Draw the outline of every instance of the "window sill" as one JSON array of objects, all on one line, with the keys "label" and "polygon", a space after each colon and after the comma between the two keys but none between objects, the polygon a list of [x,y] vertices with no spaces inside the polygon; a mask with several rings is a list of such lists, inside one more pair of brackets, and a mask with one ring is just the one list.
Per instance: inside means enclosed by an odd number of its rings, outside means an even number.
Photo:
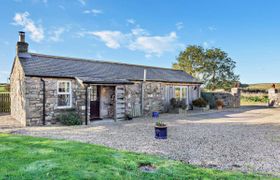
[{"label": "window sill", "polygon": [[61,110],[66,109],[73,109],[73,107],[71,106],[57,106],[56,109],[63,109]]}]

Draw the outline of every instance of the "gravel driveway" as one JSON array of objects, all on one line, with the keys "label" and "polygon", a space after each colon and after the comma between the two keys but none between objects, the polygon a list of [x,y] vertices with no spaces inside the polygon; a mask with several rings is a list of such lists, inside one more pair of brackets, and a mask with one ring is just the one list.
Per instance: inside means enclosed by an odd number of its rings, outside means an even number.
[{"label": "gravel driveway", "polygon": [[174,159],[181,160],[192,164],[220,169],[230,169],[251,172],[269,173],[280,177],[280,109],[270,109],[258,107],[243,107],[239,109],[186,116],[166,114],[159,118],[168,124],[168,140],[158,140],[154,139],[154,131],[153,127],[154,123],[152,119],[138,118],[131,121],[115,122],[97,122],[89,126],[63,127],[32,127],[13,130],[14,133],[45,137],[74,140],[103,145],[119,149],[161,155]]}]

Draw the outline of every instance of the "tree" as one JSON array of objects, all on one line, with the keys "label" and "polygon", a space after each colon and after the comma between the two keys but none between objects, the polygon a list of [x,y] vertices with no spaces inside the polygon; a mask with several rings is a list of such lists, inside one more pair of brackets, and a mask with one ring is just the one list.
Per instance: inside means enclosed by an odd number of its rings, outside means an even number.
[{"label": "tree", "polygon": [[177,63],[173,63],[173,68],[183,70],[198,79],[204,83],[205,88],[213,90],[221,88],[225,89],[229,89],[239,80],[239,76],[234,73],[235,66],[236,62],[231,59],[225,52],[218,48],[205,49],[200,46],[196,46],[192,45],[187,47],[185,51],[181,52],[177,58]]}]

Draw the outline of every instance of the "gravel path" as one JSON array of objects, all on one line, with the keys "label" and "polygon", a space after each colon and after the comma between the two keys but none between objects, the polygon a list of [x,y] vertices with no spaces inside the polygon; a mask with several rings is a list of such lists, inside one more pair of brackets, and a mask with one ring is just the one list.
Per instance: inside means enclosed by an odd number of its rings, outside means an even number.
[{"label": "gravel path", "polygon": [[89,126],[63,127],[32,127],[11,130],[15,133],[35,136],[74,140],[90,143],[99,144],[115,148],[124,150],[154,154],[165,156],[170,158],[205,167],[210,167],[220,169],[240,170],[246,172],[252,172],[267,173],[280,176],[280,109],[269,109],[257,107],[243,107],[237,110],[230,110],[226,111],[186,116],[166,114],[159,118],[168,124],[168,140],[158,140],[154,139],[154,131],[153,127],[154,123],[152,119],[139,118],[131,121],[117,122],[97,122]]}]

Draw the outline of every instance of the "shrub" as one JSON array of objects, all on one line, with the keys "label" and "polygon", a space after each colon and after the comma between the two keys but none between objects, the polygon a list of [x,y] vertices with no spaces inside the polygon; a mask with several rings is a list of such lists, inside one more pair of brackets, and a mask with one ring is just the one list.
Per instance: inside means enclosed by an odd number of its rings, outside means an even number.
[{"label": "shrub", "polygon": [[65,113],[64,113],[60,115],[59,114],[58,120],[64,125],[69,125],[67,126],[76,125],[80,125],[82,124],[82,120],[81,122],[80,118],[77,113],[73,112],[69,112]]},{"label": "shrub", "polygon": [[216,107],[222,106],[223,107],[224,106],[224,102],[221,100],[217,100],[216,103]]},{"label": "shrub", "polygon": [[241,100],[247,102],[254,102],[263,103],[267,103],[269,100],[268,96],[266,95],[262,96],[241,96]]},{"label": "shrub", "polygon": [[165,127],[167,125],[161,121],[157,121],[156,124],[156,126],[163,127]]},{"label": "shrub", "polygon": [[171,98],[170,101],[170,105],[174,108],[176,108],[178,105],[176,98]]},{"label": "shrub", "polygon": [[206,102],[203,98],[199,98],[193,101],[192,102],[193,106],[200,107],[206,107],[207,105],[207,100]]},{"label": "shrub", "polygon": [[179,103],[179,107],[185,110],[187,108],[186,99],[182,99]]}]

